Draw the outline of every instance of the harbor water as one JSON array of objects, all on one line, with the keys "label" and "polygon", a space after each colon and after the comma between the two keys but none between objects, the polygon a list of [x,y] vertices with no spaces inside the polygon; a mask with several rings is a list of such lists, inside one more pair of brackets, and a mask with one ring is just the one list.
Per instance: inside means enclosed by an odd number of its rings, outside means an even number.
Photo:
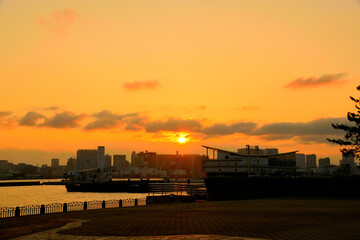
[{"label": "harbor water", "polygon": [[[147,196],[147,193],[121,193],[117,192],[113,193],[80,192],[67,192],[65,185],[36,185],[32,186],[22,186],[0,187],[0,207],[11,207],[33,205],[37,205],[55,203],[65,203],[74,202],[81,201],[79,202],[98,200],[113,200],[128,199],[143,198]],[[46,182],[47,180],[42,179],[41,182]]]}]

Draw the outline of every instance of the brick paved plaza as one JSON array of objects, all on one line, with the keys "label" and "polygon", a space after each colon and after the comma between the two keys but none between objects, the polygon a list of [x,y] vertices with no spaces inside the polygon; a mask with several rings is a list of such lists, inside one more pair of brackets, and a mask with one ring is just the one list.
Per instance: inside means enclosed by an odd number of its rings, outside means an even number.
[{"label": "brick paved plaza", "polygon": [[65,239],[72,236],[133,236],[152,236],[152,240],[159,236],[169,236],[178,235],[177,239],[181,239],[180,235],[215,235],[219,238],[242,237],[272,239],[360,239],[360,201],[352,200],[312,199],[264,199],[262,200],[250,200],[183,203],[178,203],[163,205],[152,205],[140,207],[120,208],[53,214],[6,219],[0,219],[0,238],[6,239],[22,235],[26,235],[60,227],[75,220],[85,220],[76,227],[60,230],[56,235],[60,239]]}]

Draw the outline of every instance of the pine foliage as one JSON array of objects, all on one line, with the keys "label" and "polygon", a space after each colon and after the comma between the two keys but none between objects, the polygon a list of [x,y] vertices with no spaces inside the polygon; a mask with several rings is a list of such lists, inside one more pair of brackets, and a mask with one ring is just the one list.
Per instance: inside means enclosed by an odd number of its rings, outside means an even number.
[{"label": "pine foliage", "polygon": [[[357,109],[356,113],[350,112],[348,112],[347,117],[348,121],[355,124],[354,125],[336,124],[333,123],[332,126],[333,128],[338,129],[345,131],[345,134],[344,139],[326,139],[329,141],[335,144],[337,144],[344,147],[339,150],[345,155],[350,154],[354,154],[358,160],[360,157],[360,98],[357,99],[351,96],[350,95],[350,99],[355,102],[355,108]],[[357,88],[360,92],[360,84]]]}]

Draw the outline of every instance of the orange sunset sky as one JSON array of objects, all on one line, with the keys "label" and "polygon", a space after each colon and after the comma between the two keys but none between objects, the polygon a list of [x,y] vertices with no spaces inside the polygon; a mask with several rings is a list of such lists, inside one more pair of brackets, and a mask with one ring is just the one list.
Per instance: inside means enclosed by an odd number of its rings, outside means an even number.
[{"label": "orange sunset sky", "polygon": [[[326,142],[327,137],[342,137],[344,132],[332,129],[331,123],[348,122],[345,118],[348,111],[355,111],[349,96],[359,97],[356,86],[360,84],[360,2],[356,0],[175,0],[134,1],[110,0],[0,0],[0,158],[16,163],[22,162],[35,164],[50,163],[50,158],[60,158],[60,163],[65,164],[68,157],[75,157],[78,148],[95,148],[99,145],[104,145],[108,154],[127,154],[129,158],[131,152],[148,150],[160,153],[205,153],[202,144],[236,151],[247,144],[263,147],[277,147],[282,152],[298,150],[305,154],[315,153],[319,157],[329,156],[336,165],[340,158],[339,147]],[[186,139],[186,143],[178,143],[181,137]]]}]

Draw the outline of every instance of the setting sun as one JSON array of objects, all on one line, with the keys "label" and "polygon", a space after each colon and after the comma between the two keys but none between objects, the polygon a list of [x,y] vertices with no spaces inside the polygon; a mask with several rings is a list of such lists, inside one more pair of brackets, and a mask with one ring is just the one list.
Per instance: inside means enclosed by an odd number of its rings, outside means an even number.
[{"label": "setting sun", "polygon": [[184,143],[188,141],[188,139],[184,137],[180,137],[178,140],[179,143]]}]

